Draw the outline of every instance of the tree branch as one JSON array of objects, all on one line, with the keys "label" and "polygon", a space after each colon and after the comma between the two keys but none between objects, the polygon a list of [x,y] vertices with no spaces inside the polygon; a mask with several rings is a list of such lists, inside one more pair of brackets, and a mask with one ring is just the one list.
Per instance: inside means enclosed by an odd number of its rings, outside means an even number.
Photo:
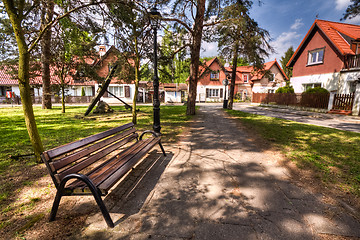
[{"label": "tree branch", "polygon": [[181,19],[171,18],[161,18],[161,20],[168,21],[173,21],[177,22],[183,26],[192,34],[193,34],[193,30],[183,21],[179,20]]},{"label": "tree branch", "polygon": [[45,32],[51,27],[60,20],[68,16],[72,13],[81,9],[91,6],[107,3],[109,3],[109,1],[101,1],[99,2],[94,2],[76,7],[61,15],[56,18],[52,21],[47,24],[40,32],[39,35],[31,45],[28,50],[28,52],[31,52],[35,47],[41,39]]}]

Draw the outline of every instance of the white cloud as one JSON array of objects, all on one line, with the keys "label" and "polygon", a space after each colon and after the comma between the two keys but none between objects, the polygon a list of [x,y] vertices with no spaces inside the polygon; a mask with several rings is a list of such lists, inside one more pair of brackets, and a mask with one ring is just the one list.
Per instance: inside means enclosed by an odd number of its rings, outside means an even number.
[{"label": "white cloud", "polygon": [[350,3],[350,0],[335,0],[336,8],[336,10],[345,10]]},{"label": "white cloud", "polygon": [[201,57],[207,57],[218,56],[217,47],[218,49],[217,43],[215,42],[202,42],[201,49],[201,54],[200,52]]},{"label": "white cloud", "polygon": [[291,27],[292,30],[296,30],[300,28],[300,27],[304,25],[304,22],[303,24],[301,17],[300,19],[296,19],[294,23]]},{"label": "white cloud", "polygon": [[346,19],[345,22],[351,24],[360,24],[360,15],[357,16],[350,19]]},{"label": "white cloud", "polygon": [[275,58],[279,61],[284,54],[288,49],[291,46],[293,46],[294,50],[297,48],[298,41],[299,39],[302,35],[298,33],[295,31],[290,31],[288,32],[284,32],[279,35],[274,41],[270,43],[276,52],[270,55],[268,59],[270,61],[274,60]]}]

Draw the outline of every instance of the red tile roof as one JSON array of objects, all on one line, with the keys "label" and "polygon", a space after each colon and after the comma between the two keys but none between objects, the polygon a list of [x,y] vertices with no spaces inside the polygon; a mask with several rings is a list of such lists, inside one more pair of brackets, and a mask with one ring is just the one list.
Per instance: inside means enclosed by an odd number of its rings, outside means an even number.
[{"label": "red tile roof", "polygon": [[345,55],[349,54],[353,55],[355,54],[351,49],[350,45],[344,38],[341,34],[345,35],[355,40],[360,40],[360,26],[351,24],[341,23],[328,21],[316,19],[304,38],[291,58],[286,66],[292,66],[294,60],[299,53],[300,53],[303,46],[307,41],[310,41],[309,37],[316,27],[325,34],[329,40],[339,52],[340,54]]}]

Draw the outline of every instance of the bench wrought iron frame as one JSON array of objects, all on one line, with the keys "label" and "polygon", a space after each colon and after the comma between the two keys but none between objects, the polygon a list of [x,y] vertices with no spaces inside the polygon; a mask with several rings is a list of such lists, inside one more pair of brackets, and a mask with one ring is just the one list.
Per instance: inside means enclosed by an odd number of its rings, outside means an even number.
[{"label": "bench wrought iron frame", "polygon": [[[131,123],[97,134],[88,137],[44,152],[41,156],[42,159],[45,163],[53,181],[57,189],[57,192],[53,204],[49,220],[54,222],[62,196],[70,196],[93,195],[107,224],[111,229],[115,226],[106,207],[101,197],[107,195],[110,188],[119,181],[125,174],[131,170],[133,166],[139,162],[144,156],[148,152],[158,143],[164,156],[167,156],[161,142],[160,136],[156,133],[150,130],[144,131],[139,137],[135,132],[134,124]],[[75,151],[87,145],[92,143],[92,141],[86,141],[97,136],[105,135],[102,137],[98,137],[97,142],[102,141],[108,137],[119,133],[118,129],[123,132],[128,128],[133,128],[133,139],[130,140],[136,139],[136,142],[122,151],[117,156],[125,152],[137,144],[141,142],[145,134],[151,133],[155,142],[147,151],[141,152],[147,145],[136,152],[136,154],[140,153],[139,159],[132,159],[135,155],[131,157],[125,154],[114,163],[118,163],[122,160],[129,157],[130,158],[118,166],[113,174],[118,170],[123,167],[126,169],[109,185],[109,189],[100,189],[98,186],[104,181],[112,176],[111,175],[101,181],[97,186],[88,175],[95,172],[91,171],[86,175],[78,172],[74,172],[66,175],[60,179],[57,175],[57,169],[51,165],[53,158],[63,155],[70,151]],[[74,179],[78,180],[78,182],[82,182],[86,185],[88,189],[83,188],[81,192],[73,191],[77,188],[71,189],[65,187],[68,181]],[[108,160],[104,163],[111,163],[111,159],[115,159],[115,155]],[[90,166],[103,158],[101,156],[99,159],[86,166]],[[101,171],[101,165],[96,168],[96,171]],[[78,146],[76,147],[71,147],[66,152],[67,146]],[[103,168],[107,167],[107,164],[103,164]],[[61,152],[62,148],[66,151]],[[59,158],[60,161],[65,158]],[[124,135],[124,139],[128,135]],[[117,139],[117,141],[123,141],[118,139]],[[134,153],[131,150],[130,153]],[[55,152],[57,154],[51,154]]]}]

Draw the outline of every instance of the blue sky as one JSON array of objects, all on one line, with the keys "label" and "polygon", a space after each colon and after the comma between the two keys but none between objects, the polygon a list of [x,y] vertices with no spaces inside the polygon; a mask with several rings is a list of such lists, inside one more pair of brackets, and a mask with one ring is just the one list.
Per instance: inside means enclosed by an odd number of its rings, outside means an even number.
[{"label": "blue sky", "polygon": [[[339,22],[343,15],[347,7],[350,3],[350,0],[262,0],[262,4],[259,6],[258,1],[254,0],[253,6],[250,12],[251,17],[257,21],[261,27],[269,31],[272,39],[271,44],[277,52],[271,55],[266,61],[271,61],[276,58],[279,61],[281,57],[290,46],[293,46],[294,50],[296,49],[317,17],[319,19]],[[207,51],[202,51],[201,56],[217,56],[217,47],[216,43],[204,43],[203,47]],[[360,24],[360,16],[353,19],[344,21],[344,22],[354,24]]]}]

